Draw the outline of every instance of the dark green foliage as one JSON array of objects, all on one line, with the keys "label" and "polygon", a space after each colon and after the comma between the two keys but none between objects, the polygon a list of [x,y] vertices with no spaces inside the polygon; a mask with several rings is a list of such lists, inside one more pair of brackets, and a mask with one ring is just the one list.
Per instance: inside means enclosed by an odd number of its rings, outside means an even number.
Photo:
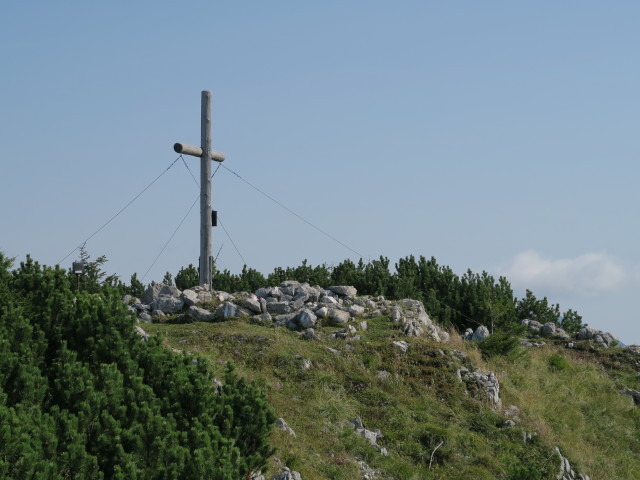
[{"label": "dark green foliage", "polygon": [[555,372],[562,371],[569,369],[571,365],[565,358],[558,354],[552,354],[548,359],[548,364],[550,369]]},{"label": "dark green foliage", "polygon": [[515,467],[511,476],[511,480],[542,480],[542,474],[540,471],[538,466],[534,465],[526,465],[522,466]]},{"label": "dark green foliage", "polygon": [[331,271],[325,264],[314,267],[309,266],[306,259],[304,259],[301,266],[295,268],[287,267],[286,269],[279,267],[275,268],[273,273],[267,277],[265,286],[271,286],[280,284],[283,280],[295,280],[301,282],[306,282],[312,285],[320,285],[326,287],[331,283]]},{"label": "dark green foliage", "polygon": [[566,331],[571,333],[579,331],[583,327],[588,326],[582,323],[582,317],[578,313],[571,309],[569,309],[563,315],[560,321],[560,326]]},{"label": "dark green foliage", "polygon": [[100,282],[100,270],[92,270],[90,288],[99,288],[99,294],[72,291],[75,279],[62,269],[43,267],[29,258],[11,273],[7,258],[0,256],[0,478],[17,479],[203,479],[235,480],[264,465],[272,451],[267,441],[274,416],[266,404],[263,393],[228,369],[221,389],[217,389],[204,360],[172,353],[157,337],[144,344],[134,332],[134,320],[119,299],[120,291]]},{"label": "dark green foliage", "polygon": [[93,293],[97,293],[101,291],[103,287],[115,287],[119,289],[122,294],[126,289],[119,280],[117,275],[108,275],[102,268],[108,261],[105,255],[101,255],[93,261],[84,244],[79,248],[80,258],[84,266],[83,273],[78,280],[70,269],[68,273],[69,277],[73,279],[73,285],[77,285],[81,291]]},{"label": "dark green foliage", "polygon": [[175,277],[175,285],[178,289],[182,290],[194,287],[199,285],[199,274],[198,269],[191,264],[186,268],[182,267]]},{"label": "dark green foliage", "polygon": [[250,268],[249,269],[245,264],[240,275],[236,275],[232,274],[227,270],[220,272],[214,268],[213,275],[213,283],[215,289],[229,292],[235,292],[244,291],[248,292],[257,290],[259,288],[266,286],[266,279],[261,273],[254,269]]},{"label": "dark green foliage", "polygon": [[137,273],[133,273],[131,277],[130,284],[126,292],[133,297],[140,298],[144,292],[145,288],[143,283],[137,279]]},{"label": "dark green foliage", "polygon": [[529,319],[538,321],[543,324],[549,322],[557,322],[560,316],[560,309],[558,304],[553,305],[549,305],[547,298],[537,299],[530,290],[527,290],[524,298],[518,301],[516,309],[517,316],[519,320]]},{"label": "dark green foliage", "polygon": [[482,353],[483,357],[488,358],[496,356],[502,356],[514,359],[521,355],[523,351],[520,345],[520,336],[522,332],[515,329],[511,329],[508,331],[501,331],[497,332],[483,340],[477,343],[478,347]]},{"label": "dark green foliage", "polygon": [[575,311],[571,309],[562,314],[561,313],[559,304],[550,305],[546,297],[541,299],[537,299],[530,290],[526,290],[525,298],[518,300],[516,308],[516,313],[518,320],[530,319],[535,320],[543,324],[550,322],[555,323],[570,333],[576,332],[585,325],[582,324],[582,317]]},{"label": "dark green foliage", "polygon": [[163,279],[162,283],[169,286],[173,286],[173,278],[170,272],[167,271],[164,276]]},{"label": "dark green foliage", "polygon": [[219,272],[214,270],[214,288],[230,292],[243,291],[254,291],[259,288],[278,285],[285,280],[295,280],[326,288],[331,285],[353,285],[360,295],[384,296],[390,299],[412,298],[423,301],[428,314],[442,324],[451,325],[462,331],[470,327],[475,329],[479,324],[486,325],[492,333],[510,331],[524,319],[533,319],[542,323],[555,322],[571,333],[582,327],[581,318],[575,311],[569,310],[561,316],[559,305],[549,305],[547,298],[539,300],[528,289],[525,298],[519,300],[515,297],[510,284],[505,277],[494,278],[486,272],[479,274],[469,270],[460,277],[449,267],[439,265],[435,258],[427,259],[423,255],[417,259],[413,255],[400,259],[395,265],[395,274],[389,271],[389,258],[383,257],[366,263],[361,259],[356,263],[348,259],[333,267],[322,265],[312,267],[304,260],[301,266],[284,268],[278,267],[265,278],[262,274],[245,266],[239,276],[226,270]]}]

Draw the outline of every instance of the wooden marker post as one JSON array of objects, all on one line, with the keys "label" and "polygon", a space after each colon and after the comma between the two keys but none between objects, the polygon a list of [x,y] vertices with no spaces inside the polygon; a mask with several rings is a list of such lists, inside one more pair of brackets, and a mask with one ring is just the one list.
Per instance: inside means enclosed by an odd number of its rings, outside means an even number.
[{"label": "wooden marker post", "polygon": [[201,102],[201,147],[178,143],[174,143],[174,151],[178,153],[201,157],[200,194],[200,256],[199,265],[200,285],[208,285],[212,288],[212,266],[210,261],[212,253],[212,213],[211,170],[211,161],[223,162],[226,158],[223,153],[211,150],[211,91],[202,91]]}]

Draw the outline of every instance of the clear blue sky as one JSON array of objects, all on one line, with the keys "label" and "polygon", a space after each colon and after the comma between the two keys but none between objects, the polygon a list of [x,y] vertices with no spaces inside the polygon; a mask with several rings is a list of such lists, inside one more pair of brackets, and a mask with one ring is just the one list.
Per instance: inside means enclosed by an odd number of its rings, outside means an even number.
[{"label": "clear blue sky", "polygon": [[[635,300],[640,284],[638,205],[640,85],[639,2],[408,1],[402,2],[188,2],[7,2],[0,16],[0,138],[3,146],[0,197],[0,250],[23,261],[27,252],[44,264],[56,264],[174,161],[173,142],[200,143],[200,91],[213,90],[213,147],[228,154],[225,165],[367,258],[385,255],[393,261],[408,254],[432,256],[461,274],[468,268],[507,276],[520,296],[526,288],[581,313],[588,324],[611,332],[626,343],[640,343],[640,314]],[[248,265],[268,274],[275,266],[296,266],[302,261],[333,264],[358,256],[321,234],[221,169],[214,179],[214,207]],[[92,256],[107,255],[107,270],[128,281],[132,272],[145,273],[198,194],[188,171],[179,161],[150,189],[86,245]],[[158,280],[199,258],[198,204],[144,281]],[[222,246],[218,265],[238,273],[244,264],[220,226],[214,232],[214,253]],[[199,160],[186,158],[197,177]]]}]

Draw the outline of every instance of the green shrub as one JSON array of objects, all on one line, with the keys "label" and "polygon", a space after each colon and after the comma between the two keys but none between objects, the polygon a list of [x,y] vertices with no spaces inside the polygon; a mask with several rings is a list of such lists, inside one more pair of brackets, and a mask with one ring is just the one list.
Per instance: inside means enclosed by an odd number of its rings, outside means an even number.
[{"label": "green shrub", "polygon": [[529,466],[525,465],[516,467],[511,475],[510,480],[540,480],[543,478],[538,466]]},{"label": "green shrub", "polygon": [[514,359],[522,355],[523,351],[520,345],[520,338],[516,332],[509,331],[507,332],[498,332],[488,337],[484,340],[478,342],[478,346],[484,358],[489,358],[497,356],[508,357],[506,358]]},{"label": "green shrub", "polygon": [[553,354],[548,358],[547,362],[550,369],[555,372],[562,371],[566,370],[570,368],[570,363],[562,356],[558,354]]},{"label": "green shrub", "polygon": [[264,465],[272,452],[268,439],[274,418],[261,391],[235,374],[232,367],[227,368],[223,387],[217,389],[204,360],[172,353],[157,336],[145,344],[134,331],[134,320],[118,297],[121,292],[102,286],[100,294],[72,292],[69,275],[63,269],[43,267],[29,259],[9,275],[0,273],[0,479],[42,478],[125,479],[139,478],[235,480]]}]

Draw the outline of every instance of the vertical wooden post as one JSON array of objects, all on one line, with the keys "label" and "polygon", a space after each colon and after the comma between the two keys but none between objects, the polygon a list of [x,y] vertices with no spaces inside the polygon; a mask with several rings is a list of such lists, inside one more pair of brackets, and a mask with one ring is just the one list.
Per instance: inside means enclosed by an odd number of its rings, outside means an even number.
[{"label": "vertical wooden post", "polygon": [[212,250],[212,214],[211,161],[223,162],[225,158],[224,153],[212,150],[211,127],[211,120],[212,114],[211,99],[212,95],[210,91],[202,91],[201,102],[201,147],[180,143],[175,143],[173,148],[176,153],[191,155],[201,158],[200,193],[200,242],[199,277],[200,285],[208,285],[212,288],[212,264],[211,260]]},{"label": "vertical wooden post", "polygon": [[200,270],[200,284],[212,286],[212,266],[210,263],[210,258],[212,254],[212,230],[211,219],[212,203],[211,180],[211,158],[210,154],[211,148],[211,91],[202,91],[201,102],[201,147],[202,151],[201,162],[201,178],[200,183],[201,187],[200,206],[200,258],[199,262]]}]

